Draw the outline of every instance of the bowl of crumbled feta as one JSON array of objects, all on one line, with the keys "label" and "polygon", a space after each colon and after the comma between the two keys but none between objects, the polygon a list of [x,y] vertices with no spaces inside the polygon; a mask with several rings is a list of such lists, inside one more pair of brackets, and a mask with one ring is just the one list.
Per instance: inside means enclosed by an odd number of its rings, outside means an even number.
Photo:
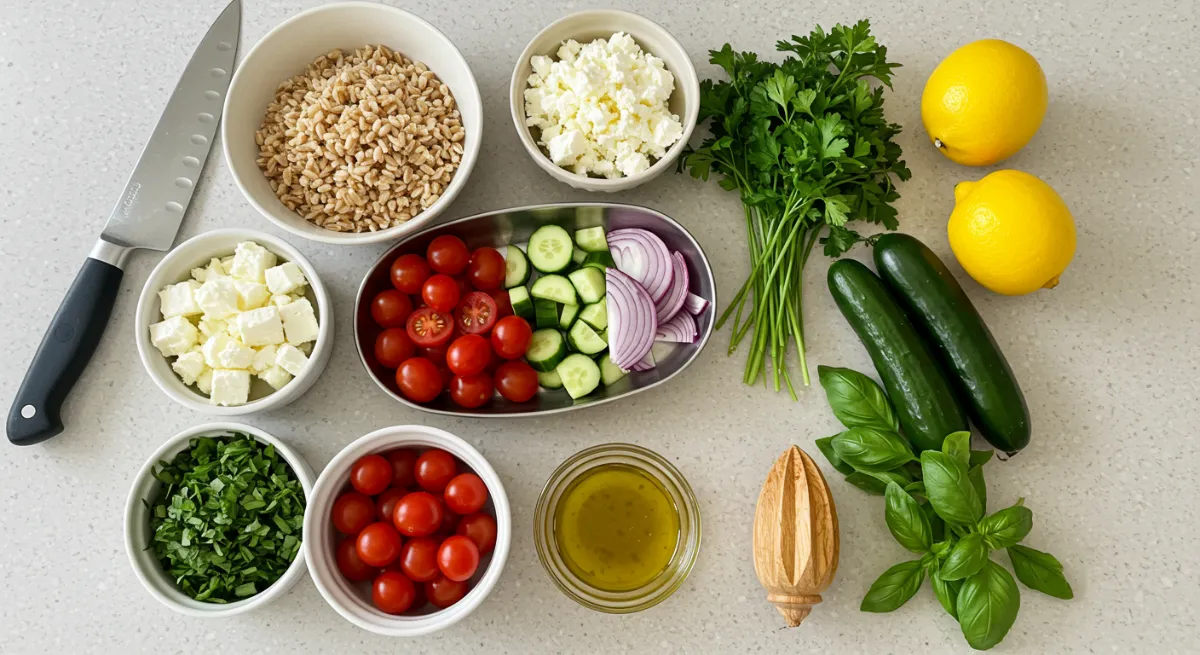
[{"label": "bowl of crumbled feta", "polygon": [[308,390],[325,367],[332,351],[333,329],[331,301],[314,268],[298,250],[282,239],[252,230],[228,229],[208,232],[184,242],[169,253],[151,273],[141,293],[135,317],[136,337],[140,358],[151,377],[169,397],[192,410],[219,415],[240,415],[285,406]]},{"label": "bowl of crumbled feta", "polygon": [[511,113],[518,135],[537,164],[552,176],[578,189],[612,192],[633,188],[672,168],[685,147],[697,121],[700,96],[697,74],[683,46],[661,26],[636,14],[615,10],[589,10],[568,15],[540,31],[519,56],[510,84]]}]

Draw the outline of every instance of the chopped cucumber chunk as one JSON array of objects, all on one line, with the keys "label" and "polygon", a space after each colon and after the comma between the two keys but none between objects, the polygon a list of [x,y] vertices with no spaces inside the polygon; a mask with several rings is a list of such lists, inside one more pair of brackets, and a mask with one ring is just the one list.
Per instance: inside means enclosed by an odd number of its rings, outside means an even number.
[{"label": "chopped cucumber chunk", "polygon": [[608,326],[608,320],[606,298],[601,298],[598,302],[585,306],[581,312],[578,318],[597,330],[606,330]]},{"label": "chopped cucumber chunk", "polygon": [[570,236],[566,230],[556,225],[543,225],[531,235],[527,248],[527,255],[530,262],[539,271],[545,273],[554,273],[564,270],[571,264],[574,246]]},{"label": "chopped cucumber chunk", "polygon": [[533,301],[535,318],[535,326],[540,329],[543,328],[553,328],[558,327],[558,313],[557,304],[553,301],[540,298],[535,298]]},{"label": "chopped cucumber chunk", "polygon": [[606,341],[602,338],[586,323],[578,320],[568,333],[568,340],[571,347],[578,352],[589,355],[594,355],[604,350],[608,345]]},{"label": "chopped cucumber chunk", "polygon": [[546,372],[539,372],[537,375],[540,386],[547,389],[561,389],[563,386],[562,380],[556,371],[548,371]]},{"label": "chopped cucumber chunk", "polygon": [[611,268],[615,267],[615,263],[613,259],[610,251],[606,250],[605,251],[588,253],[581,266],[584,267],[594,267],[602,270],[606,268]]},{"label": "chopped cucumber chunk", "polygon": [[567,355],[566,341],[557,329],[540,329],[533,332],[529,347],[525,356],[531,367],[540,372],[554,371],[556,367]]},{"label": "chopped cucumber chunk", "polygon": [[562,329],[567,330],[573,325],[580,312],[580,305],[562,305],[559,314],[558,326]]},{"label": "chopped cucumber chunk", "polygon": [[592,267],[585,267],[572,272],[567,276],[575,288],[582,302],[588,304],[599,302],[605,295],[605,274],[601,269]]},{"label": "chopped cucumber chunk", "polygon": [[530,276],[530,267],[527,258],[522,250],[518,246],[512,245],[508,245],[506,251],[506,271],[504,283],[505,288],[512,288],[525,285]]},{"label": "chopped cucumber chunk", "polygon": [[535,312],[533,303],[528,290],[523,285],[509,289],[509,298],[515,314],[529,321],[535,321]]},{"label": "chopped cucumber chunk", "polygon": [[599,365],[602,381],[605,386],[610,386],[625,377],[628,372],[619,368],[613,362],[610,355],[606,354],[599,359]]},{"label": "chopped cucumber chunk", "polygon": [[574,287],[568,279],[559,275],[545,275],[538,278],[531,287],[530,294],[535,298],[541,298],[563,304],[579,304]]},{"label": "chopped cucumber chunk", "polygon": [[579,230],[575,232],[575,241],[579,248],[588,252],[598,252],[603,251],[607,252],[609,248],[605,232],[603,227],[593,227]]},{"label": "chopped cucumber chunk", "polygon": [[588,356],[580,354],[572,354],[563,359],[555,369],[568,393],[574,399],[578,399],[592,392],[601,384],[601,372],[598,365]]}]

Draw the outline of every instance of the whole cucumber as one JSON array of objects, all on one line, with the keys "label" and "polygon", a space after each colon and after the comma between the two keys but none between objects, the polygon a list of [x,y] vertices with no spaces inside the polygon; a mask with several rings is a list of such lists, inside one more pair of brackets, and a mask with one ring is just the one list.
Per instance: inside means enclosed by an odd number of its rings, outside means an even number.
[{"label": "whole cucumber", "polygon": [[1027,404],[1013,373],[987,326],[955,278],[938,257],[919,240],[904,234],[885,234],[874,245],[874,262],[884,283],[912,320],[943,366],[964,403],[972,421],[990,444],[1011,455],[1030,443],[1031,426]]},{"label": "whole cucumber", "polygon": [[968,420],[944,374],[908,319],[879,278],[860,262],[844,258],[833,263],[828,270],[828,285],[837,305],[866,348],[895,408],[903,431],[918,451],[940,449],[944,438],[951,433],[968,429]]}]

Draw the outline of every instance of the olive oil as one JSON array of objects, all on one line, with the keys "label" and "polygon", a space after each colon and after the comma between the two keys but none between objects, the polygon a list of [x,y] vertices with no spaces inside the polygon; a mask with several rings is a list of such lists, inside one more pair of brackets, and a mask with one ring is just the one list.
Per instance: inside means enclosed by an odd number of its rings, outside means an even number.
[{"label": "olive oil", "polygon": [[679,509],[668,492],[659,481],[635,467],[624,464],[606,464],[585,472],[567,487],[557,505],[553,529],[559,552],[569,569],[584,582],[598,589],[609,592],[631,591],[647,585],[666,569],[674,556],[680,537]]}]

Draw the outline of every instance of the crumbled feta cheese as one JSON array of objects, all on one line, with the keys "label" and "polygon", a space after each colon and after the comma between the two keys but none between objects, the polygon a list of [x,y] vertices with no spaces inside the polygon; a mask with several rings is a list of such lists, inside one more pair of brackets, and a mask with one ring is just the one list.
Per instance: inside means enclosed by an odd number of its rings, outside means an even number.
[{"label": "crumbled feta cheese", "polygon": [[273,366],[258,376],[274,388],[274,389],[279,390],[293,378],[291,374],[282,368],[277,366]]},{"label": "crumbled feta cheese", "polygon": [[262,346],[279,344],[285,342],[283,324],[280,317],[280,309],[274,306],[268,306],[238,314],[236,319],[238,332],[243,343],[248,346]]},{"label": "crumbled feta cheese", "polygon": [[207,339],[201,347],[207,365],[211,368],[218,369],[248,369],[252,365],[256,352],[251,348],[246,346],[233,336],[226,334],[219,334]]},{"label": "crumbled feta cheese", "polygon": [[290,344],[284,344],[277,349],[275,364],[293,375],[299,375],[303,370],[308,361],[308,359],[302,351]]},{"label": "crumbled feta cheese", "polygon": [[204,356],[201,350],[197,348],[193,349],[179,356],[172,364],[172,369],[178,374],[185,385],[190,385],[196,383],[199,376],[209,369]]},{"label": "crumbled feta cheese", "polygon": [[282,320],[287,342],[294,345],[316,340],[319,332],[319,328],[312,305],[307,298],[299,298],[293,302],[277,307]]},{"label": "crumbled feta cheese", "polygon": [[165,287],[159,293],[161,312],[164,318],[170,318],[176,316],[188,316],[201,314],[202,310],[196,302],[194,295],[195,291],[201,287],[200,283],[193,280],[189,280]]},{"label": "crumbled feta cheese", "polygon": [[182,355],[192,349],[198,341],[199,334],[197,328],[186,318],[182,316],[175,316],[150,326],[151,342],[166,357]]},{"label": "crumbled feta cheese", "polygon": [[227,277],[214,277],[210,275],[208,280],[199,287],[195,293],[195,299],[206,317],[217,318],[224,318],[238,313],[238,296],[236,287],[233,280]]},{"label": "crumbled feta cheese", "polygon": [[527,125],[540,130],[539,144],[546,148],[555,164],[581,175],[596,175],[611,178],[632,175],[645,170],[681,138],[683,130],[679,118],[669,112],[667,103],[674,89],[674,78],[661,59],[644,52],[628,34],[618,33],[605,40],[600,38],[584,45],[570,39],[557,50],[557,62],[545,56],[533,56],[530,61],[533,71],[524,94]]},{"label": "crumbled feta cheese", "polygon": [[243,280],[235,279],[234,284],[237,294],[238,309],[243,312],[260,308],[267,304],[270,297],[270,294],[265,284]]},{"label": "crumbled feta cheese", "polygon": [[265,280],[271,294],[289,294],[306,285],[307,281],[300,267],[293,262],[286,262],[277,266],[267,269],[265,273]]},{"label": "crumbled feta cheese", "polygon": [[238,244],[231,262],[227,268],[229,275],[239,279],[261,283],[265,283],[265,271],[275,266],[277,261],[276,255],[265,248],[253,242],[247,241]]},{"label": "crumbled feta cheese", "polygon": [[198,390],[205,394],[210,394],[212,389],[212,385],[213,369],[209,368],[198,376],[197,375],[196,384]]},{"label": "crumbled feta cheese", "polygon": [[250,381],[250,372],[243,370],[214,369],[212,373],[210,404],[224,406],[233,406],[245,404],[248,400]]},{"label": "crumbled feta cheese", "polygon": [[275,360],[278,347],[275,345],[268,345],[260,348],[256,349],[256,354],[250,368],[251,372],[261,376],[267,370],[275,366]]}]

